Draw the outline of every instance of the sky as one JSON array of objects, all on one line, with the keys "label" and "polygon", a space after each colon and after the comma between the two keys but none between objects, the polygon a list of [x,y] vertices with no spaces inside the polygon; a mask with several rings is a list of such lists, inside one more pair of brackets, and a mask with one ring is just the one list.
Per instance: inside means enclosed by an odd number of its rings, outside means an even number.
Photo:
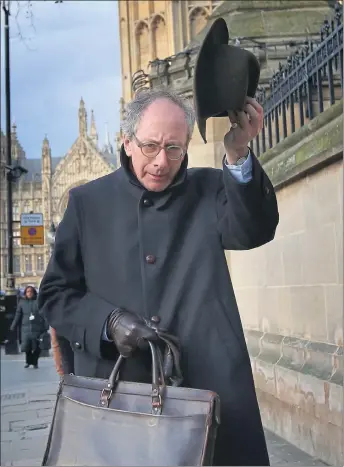
[{"label": "sky", "polygon": [[[42,143],[45,134],[49,139],[53,157],[63,157],[78,136],[78,112],[80,97],[84,99],[89,119],[93,108],[100,144],[104,144],[106,123],[108,123],[110,138],[113,145],[115,135],[119,130],[119,101],[121,97],[121,73],[117,1],[113,0],[106,1],[66,0],[58,5],[53,1],[11,1],[10,35],[11,71],[11,120],[16,122],[18,138],[28,158],[40,158]],[[3,31],[4,18],[1,10],[1,129],[6,130]]]}]

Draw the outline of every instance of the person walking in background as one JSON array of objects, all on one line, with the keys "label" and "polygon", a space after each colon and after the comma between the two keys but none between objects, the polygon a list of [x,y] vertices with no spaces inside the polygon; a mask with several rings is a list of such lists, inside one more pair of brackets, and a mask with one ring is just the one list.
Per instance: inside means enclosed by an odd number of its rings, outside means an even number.
[{"label": "person walking in background", "polygon": [[36,370],[38,367],[38,362],[40,354],[40,349],[39,340],[42,334],[43,334],[47,331],[49,327],[45,319],[40,314],[38,309],[37,292],[33,286],[27,286],[25,289],[23,298],[19,300],[15,316],[10,329],[11,331],[15,331],[19,325],[21,328],[21,349],[26,355],[26,360],[25,369],[32,365]]}]

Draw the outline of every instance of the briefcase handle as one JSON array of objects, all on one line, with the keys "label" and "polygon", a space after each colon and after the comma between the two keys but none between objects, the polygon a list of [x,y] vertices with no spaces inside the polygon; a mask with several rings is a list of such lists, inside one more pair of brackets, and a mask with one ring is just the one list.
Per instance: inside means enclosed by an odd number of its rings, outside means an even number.
[{"label": "briefcase handle", "polygon": [[[183,380],[183,376],[181,371],[180,362],[180,348],[178,339],[174,336],[164,331],[157,329],[157,333],[159,338],[164,342],[165,346],[165,351],[163,359],[162,357],[163,365],[163,372],[165,380],[173,386],[180,386]],[[160,350],[158,346],[158,353]]]},{"label": "briefcase handle", "polygon": [[[166,386],[165,381],[162,361],[160,352],[156,345],[150,341],[147,341],[150,347],[152,358],[152,391],[151,395],[152,399],[152,414],[157,415],[161,414],[162,410],[163,398]],[[106,387],[101,391],[100,406],[103,407],[108,407],[113,392],[119,375],[120,368],[125,358],[121,354],[117,360],[108,380]]]}]

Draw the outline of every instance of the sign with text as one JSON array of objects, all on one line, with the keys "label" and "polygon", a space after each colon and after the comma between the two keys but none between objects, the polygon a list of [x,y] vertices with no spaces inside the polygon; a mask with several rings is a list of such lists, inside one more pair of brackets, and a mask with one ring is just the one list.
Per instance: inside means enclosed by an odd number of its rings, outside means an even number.
[{"label": "sign with text", "polygon": [[21,245],[44,245],[45,241],[44,236],[43,213],[25,213],[21,215]]}]

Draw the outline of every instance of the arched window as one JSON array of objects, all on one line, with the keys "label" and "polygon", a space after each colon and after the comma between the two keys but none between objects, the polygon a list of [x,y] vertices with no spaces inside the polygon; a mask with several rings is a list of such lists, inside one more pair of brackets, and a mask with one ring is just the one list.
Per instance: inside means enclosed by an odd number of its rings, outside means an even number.
[{"label": "arched window", "polygon": [[208,13],[206,9],[201,7],[197,7],[191,11],[190,14],[190,38],[191,40],[195,38],[200,31],[204,28],[207,22],[208,17]]},{"label": "arched window", "polygon": [[24,213],[29,213],[31,210],[30,202],[29,201],[25,201],[24,203],[23,210]]},{"label": "arched window", "polygon": [[137,57],[137,69],[141,69],[146,70],[150,60],[149,47],[149,34],[148,25],[142,21],[137,27],[136,32]]},{"label": "arched window", "polygon": [[153,42],[154,46],[153,59],[157,58],[162,59],[169,55],[168,44],[167,30],[165,20],[159,15],[153,19],[152,24],[152,34]]}]

